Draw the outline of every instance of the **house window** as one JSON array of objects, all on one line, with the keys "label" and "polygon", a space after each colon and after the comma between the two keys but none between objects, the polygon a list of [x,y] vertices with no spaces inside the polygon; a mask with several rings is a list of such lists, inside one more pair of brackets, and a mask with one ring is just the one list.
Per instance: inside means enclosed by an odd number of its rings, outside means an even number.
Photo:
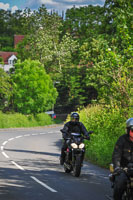
[{"label": "house window", "polygon": [[12,65],[13,64],[12,60],[9,60],[9,65]]}]

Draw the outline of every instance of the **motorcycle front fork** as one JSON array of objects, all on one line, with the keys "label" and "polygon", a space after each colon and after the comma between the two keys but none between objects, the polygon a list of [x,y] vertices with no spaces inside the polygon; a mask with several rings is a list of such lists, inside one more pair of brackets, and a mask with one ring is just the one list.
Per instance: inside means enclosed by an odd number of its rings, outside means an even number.
[{"label": "motorcycle front fork", "polygon": [[[78,154],[78,156],[82,157],[81,158],[81,163],[83,166],[84,155],[83,151],[82,153]],[[73,154],[75,153],[73,151],[72,156],[72,163],[75,164],[75,160],[77,155]]]}]

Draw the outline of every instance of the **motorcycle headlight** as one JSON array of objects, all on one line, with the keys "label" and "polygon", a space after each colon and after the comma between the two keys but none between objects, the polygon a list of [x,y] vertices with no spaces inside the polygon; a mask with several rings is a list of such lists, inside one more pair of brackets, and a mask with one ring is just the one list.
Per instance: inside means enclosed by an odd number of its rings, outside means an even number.
[{"label": "motorcycle headlight", "polygon": [[79,146],[80,149],[84,148],[85,146],[84,142],[83,144],[82,142]]},{"label": "motorcycle headlight", "polygon": [[72,148],[76,149],[77,147],[78,149],[78,145],[75,143],[71,143]]}]

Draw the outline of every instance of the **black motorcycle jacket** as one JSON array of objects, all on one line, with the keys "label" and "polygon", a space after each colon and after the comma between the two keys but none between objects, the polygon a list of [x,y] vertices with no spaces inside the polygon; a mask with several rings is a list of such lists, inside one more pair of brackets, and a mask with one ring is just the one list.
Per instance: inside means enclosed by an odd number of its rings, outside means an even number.
[{"label": "black motorcycle jacket", "polygon": [[114,168],[119,167],[127,167],[128,163],[133,163],[133,142],[131,141],[130,140],[128,134],[123,134],[125,135],[120,136],[117,142],[116,143],[113,153],[112,157],[112,161],[114,165]]},{"label": "black motorcycle jacket", "polygon": [[70,121],[66,123],[61,131],[63,134],[63,138],[65,139],[71,136],[69,135],[72,133],[80,133],[82,135],[83,133],[84,136],[88,136],[88,133],[85,127],[82,122],[74,122]]}]

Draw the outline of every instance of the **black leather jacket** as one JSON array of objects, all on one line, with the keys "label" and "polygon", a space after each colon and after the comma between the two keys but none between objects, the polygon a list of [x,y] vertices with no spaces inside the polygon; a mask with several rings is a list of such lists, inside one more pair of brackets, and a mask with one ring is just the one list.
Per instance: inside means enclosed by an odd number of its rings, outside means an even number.
[{"label": "black leather jacket", "polygon": [[115,169],[117,167],[127,167],[128,163],[133,163],[133,142],[131,141],[130,140],[128,134],[123,134],[125,135],[120,136],[117,142],[116,143],[112,157],[112,161],[114,165]]},{"label": "black leather jacket", "polygon": [[88,133],[85,127],[82,122],[74,122],[70,121],[66,123],[61,131],[63,134],[63,138],[66,139],[66,138],[71,136],[69,135],[72,133],[79,133],[85,135],[83,136],[88,136]]}]

